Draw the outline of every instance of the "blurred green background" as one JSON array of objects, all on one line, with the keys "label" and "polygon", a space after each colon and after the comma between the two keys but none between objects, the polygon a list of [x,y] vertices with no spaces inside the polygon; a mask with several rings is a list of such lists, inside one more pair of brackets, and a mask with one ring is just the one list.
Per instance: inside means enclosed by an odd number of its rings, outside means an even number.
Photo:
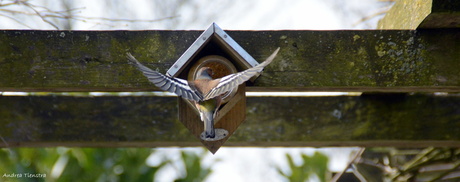
[{"label": "blurred green background", "polygon": [[[52,182],[77,181],[87,182],[98,181],[158,181],[155,176],[159,170],[175,162],[182,164],[179,170],[181,175],[177,177],[174,181],[204,181],[208,175],[212,173],[212,166],[204,166],[202,162],[205,156],[212,155],[203,148],[197,152],[183,150],[179,159],[176,161],[155,154],[157,150],[145,148],[72,148],[58,147],[56,148],[22,148],[0,149],[0,175],[3,175],[0,179],[13,182],[36,181],[48,181]],[[289,164],[290,172],[286,172],[278,166],[274,166],[285,179],[291,181],[307,181],[313,174],[321,181],[326,181],[326,173],[328,169],[328,157],[316,151],[312,156],[301,154],[302,161],[301,164],[295,164],[292,156],[286,153],[286,158]],[[29,177],[27,174],[36,175],[43,175],[41,176]],[[215,159],[214,164],[220,161]]]}]

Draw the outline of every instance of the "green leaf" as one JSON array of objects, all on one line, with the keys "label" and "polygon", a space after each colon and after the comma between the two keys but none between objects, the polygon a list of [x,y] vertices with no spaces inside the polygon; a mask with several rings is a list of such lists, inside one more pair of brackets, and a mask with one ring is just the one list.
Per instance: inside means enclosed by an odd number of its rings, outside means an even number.
[{"label": "green leaf", "polygon": [[291,155],[290,154],[286,154],[286,158],[292,173],[289,175],[283,172],[282,171],[279,167],[277,168],[279,173],[290,181],[307,181],[310,179],[311,175],[316,175],[321,181],[325,181],[326,179],[328,157],[318,152],[315,152],[313,156],[309,156],[305,154],[301,154],[301,159],[302,157],[303,163],[300,165],[296,165],[293,160]]}]

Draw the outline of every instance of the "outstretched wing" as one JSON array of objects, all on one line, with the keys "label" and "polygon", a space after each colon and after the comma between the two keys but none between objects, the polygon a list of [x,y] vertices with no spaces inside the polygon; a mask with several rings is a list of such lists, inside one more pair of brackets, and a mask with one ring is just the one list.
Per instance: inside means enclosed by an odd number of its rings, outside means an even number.
[{"label": "outstretched wing", "polygon": [[217,86],[212,89],[204,96],[204,100],[207,100],[215,97],[225,93],[226,92],[230,91],[234,88],[245,82],[258,73],[262,71],[264,67],[271,63],[276,56],[280,48],[277,48],[265,61],[258,65],[254,67],[248,69],[244,71],[232,74],[222,77],[217,85]]},{"label": "outstretched wing", "polygon": [[204,97],[200,93],[193,89],[189,86],[187,81],[179,78],[175,78],[167,76],[151,69],[143,65],[138,61],[129,53],[127,53],[127,57],[129,61],[139,69],[149,80],[151,82],[156,86],[165,91],[171,92],[186,99],[197,101],[202,101]]}]

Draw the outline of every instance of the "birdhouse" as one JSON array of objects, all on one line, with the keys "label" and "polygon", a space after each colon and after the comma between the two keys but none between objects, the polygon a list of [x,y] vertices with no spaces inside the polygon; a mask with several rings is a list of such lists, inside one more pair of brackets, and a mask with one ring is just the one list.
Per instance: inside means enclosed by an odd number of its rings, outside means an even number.
[{"label": "birdhouse", "polygon": [[[168,76],[176,77],[188,80],[195,80],[198,70],[203,67],[210,67],[215,73],[211,76],[215,79],[250,68],[259,63],[251,56],[223,30],[214,23],[210,27],[201,34],[197,39],[172,66],[167,72]],[[214,121],[214,126],[216,133],[215,139],[210,140],[203,136],[204,127],[197,109],[193,103],[186,99],[178,98],[179,108],[179,119],[204,145],[210,152],[215,153],[221,147],[234,132],[241,123],[245,120],[246,110],[245,84],[241,84],[238,88],[228,92],[223,95],[223,102]],[[250,80],[255,80],[255,77]]]}]

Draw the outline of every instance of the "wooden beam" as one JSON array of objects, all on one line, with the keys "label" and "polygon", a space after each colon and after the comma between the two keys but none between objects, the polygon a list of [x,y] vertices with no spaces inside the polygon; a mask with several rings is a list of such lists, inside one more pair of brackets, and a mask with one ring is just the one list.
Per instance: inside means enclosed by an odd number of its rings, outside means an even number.
[{"label": "wooden beam", "polygon": [[460,28],[460,1],[432,0],[398,0],[386,14],[385,17],[380,20],[377,27],[379,29],[422,29],[431,28],[429,29],[438,28]]},{"label": "wooden beam", "polygon": [[[460,66],[460,29],[433,29],[431,30],[377,30],[355,31],[227,31],[242,47],[258,61],[263,61],[276,47],[281,47],[281,51],[272,64],[268,66],[263,74],[254,85],[249,85],[248,90],[253,91],[374,91],[407,92],[427,91],[434,92],[460,92],[460,78],[458,70]],[[130,52],[146,65],[163,73],[170,67],[201,33],[201,31],[47,31],[25,30],[1,30],[0,35],[0,91],[147,91],[158,90],[144,76],[126,61],[125,54]]]},{"label": "wooden beam", "polygon": [[[426,94],[366,94],[362,96],[326,97],[247,97],[247,119],[235,132],[227,142],[225,146],[311,146],[315,147],[334,146],[392,146],[415,147],[438,146],[460,146],[460,95],[437,96]],[[30,96],[24,97],[0,96],[0,136],[4,142],[0,142],[0,147],[41,147],[64,146],[89,147],[126,147],[201,146],[201,143],[177,120],[177,99],[173,97],[84,97],[56,96]]]}]

